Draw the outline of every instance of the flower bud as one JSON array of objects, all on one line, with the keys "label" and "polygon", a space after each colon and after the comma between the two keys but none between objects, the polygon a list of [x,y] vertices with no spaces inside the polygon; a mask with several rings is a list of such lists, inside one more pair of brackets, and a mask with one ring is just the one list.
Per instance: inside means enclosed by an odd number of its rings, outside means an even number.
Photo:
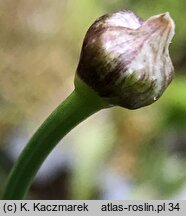
[{"label": "flower bud", "polygon": [[130,109],[136,109],[150,104],[154,102],[160,97],[171,81],[173,76],[173,66],[169,54],[168,48],[174,34],[174,23],[169,14],[170,13],[165,13],[151,17],[145,21],[143,21],[132,12],[127,10],[123,10],[113,14],[103,16],[95,21],[86,34],[83,44],[79,63],[76,75],[75,86],[78,78],[90,87],[101,97],[111,105],[118,105]]}]

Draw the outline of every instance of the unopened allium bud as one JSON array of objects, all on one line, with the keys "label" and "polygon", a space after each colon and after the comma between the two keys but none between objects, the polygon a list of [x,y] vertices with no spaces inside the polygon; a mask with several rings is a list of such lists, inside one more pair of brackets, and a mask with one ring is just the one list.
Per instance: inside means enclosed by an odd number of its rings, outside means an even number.
[{"label": "unopened allium bud", "polygon": [[173,66],[169,54],[168,48],[174,34],[174,23],[169,14],[170,13],[165,13],[151,17],[145,21],[143,21],[132,12],[127,10],[123,10],[113,14],[104,16],[95,21],[88,31],[85,37],[81,53],[80,60],[77,70],[76,78],[77,78],[84,82],[96,92],[100,96],[106,100],[110,105],[118,105],[130,109],[134,109],[148,105],[154,102],[160,97],[171,81],[173,76]]}]

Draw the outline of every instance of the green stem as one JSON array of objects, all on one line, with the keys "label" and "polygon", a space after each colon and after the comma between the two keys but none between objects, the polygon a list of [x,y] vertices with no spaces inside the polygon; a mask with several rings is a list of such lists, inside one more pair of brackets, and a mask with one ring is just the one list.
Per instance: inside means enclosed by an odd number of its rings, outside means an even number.
[{"label": "green stem", "polygon": [[[52,150],[61,139],[72,129],[78,124],[91,115],[96,112],[105,107],[100,98],[91,91],[82,91],[74,90],[69,97],[56,108],[35,133],[26,146],[15,164],[12,169],[10,173],[4,193],[2,199],[23,199],[25,196],[30,186],[35,175],[45,159]],[[87,92],[85,93],[82,96],[82,92]]]}]

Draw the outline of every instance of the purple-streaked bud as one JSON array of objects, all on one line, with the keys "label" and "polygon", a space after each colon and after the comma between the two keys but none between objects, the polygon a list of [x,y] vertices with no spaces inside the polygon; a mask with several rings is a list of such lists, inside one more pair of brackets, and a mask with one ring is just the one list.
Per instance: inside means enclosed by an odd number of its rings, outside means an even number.
[{"label": "purple-streaked bud", "polygon": [[154,102],[160,97],[171,81],[173,76],[173,66],[169,54],[169,45],[174,35],[175,25],[168,12],[155,16],[151,17],[145,21],[143,21],[132,12],[127,10],[123,10],[113,14],[103,16],[95,21],[88,31],[84,40],[79,63],[77,70],[76,78],[77,78],[84,82],[96,92],[100,96],[106,100],[111,105],[118,105],[130,109],[136,109],[150,104]]}]

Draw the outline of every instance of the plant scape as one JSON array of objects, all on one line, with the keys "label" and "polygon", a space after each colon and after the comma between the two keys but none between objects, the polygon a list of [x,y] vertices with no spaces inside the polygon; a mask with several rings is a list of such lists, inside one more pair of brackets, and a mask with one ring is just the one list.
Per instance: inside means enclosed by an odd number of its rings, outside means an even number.
[{"label": "plant scape", "polygon": [[54,110],[34,134],[24,149],[11,171],[4,192],[3,199],[24,199],[35,175],[45,159],[56,145],[68,132],[85,119],[100,110],[114,106],[120,106],[129,109],[135,109],[149,105],[158,100],[172,80],[173,76],[173,66],[169,54],[169,45],[174,35],[174,23],[168,12],[151,17],[145,21],[136,16],[133,12],[126,10],[122,10],[115,13],[103,16],[96,20],[86,33],[81,52],[80,59],[75,77],[75,88],[71,95]]}]

